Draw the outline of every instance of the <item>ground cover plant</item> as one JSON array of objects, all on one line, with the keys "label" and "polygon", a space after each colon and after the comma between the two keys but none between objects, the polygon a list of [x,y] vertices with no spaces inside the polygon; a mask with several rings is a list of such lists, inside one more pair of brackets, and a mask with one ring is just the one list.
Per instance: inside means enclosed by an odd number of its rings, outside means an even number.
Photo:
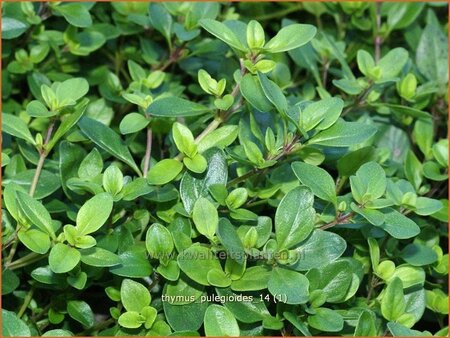
[{"label": "ground cover plant", "polygon": [[383,336],[447,335],[448,295],[448,155],[447,116],[448,94],[447,5],[442,3],[264,3],[2,2],[2,336],[124,336],[129,335],[274,336]]}]

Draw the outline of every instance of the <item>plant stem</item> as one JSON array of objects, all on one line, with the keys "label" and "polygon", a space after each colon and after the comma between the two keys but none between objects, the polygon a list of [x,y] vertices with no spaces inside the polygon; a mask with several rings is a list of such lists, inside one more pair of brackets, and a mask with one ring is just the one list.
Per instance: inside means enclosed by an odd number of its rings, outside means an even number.
[{"label": "plant stem", "polygon": [[320,226],[320,229],[323,230],[330,228],[336,225],[348,222],[354,215],[354,212],[352,211],[345,215],[340,215],[333,221],[324,225]]},{"label": "plant stem", "polygon": [[371,280],[369,284],[368,294],[366,298],[366,302],[369,302],[371,298],[374,289],[378,284],[378,280],[372,273],[371,278]]},{"label": "plant stem", "polygon": [[323,88],[326,89],[326,85],[328,76],[328,72],[330,65],[330,61],[326,60],[325,61],[323,68],[322,79]]},{"label": "plant stem", "polygon": [[[45,160],[48,154],[45,147],[50,141],[55,124],[53,119],[47,129],[45,139],[42,147],[39,151],[40,155],[34,176],[30,187],[29,194],[31,197],[34,195],[38,182]],[[17,249],[19,241],[16,239],[11,248],[10,252],[6,261],[6,266],[10,266],[13,258]],[[16,235],[18,230],[16,229]]]},{"label": "plant stem", "polygon": [[29,194],[31,197],[34,195],[38,182],[44,163],[45,160],[48,154],[46,150],[45,151],[45,147],[49,142],[55,125],[55,121],[51,121],[49,126],[46,132],[46,135],[42,149],[39,151],[40,155],[36,170],[30,187]]},{"label": "plant stem", "polygon": [[342,189],[344,186],[348,178],[345,176],[338,178],[338,179],[336,183],[336,194],[339,194]]},{"label": "plant stem", "polygon": [[10,267],[11,263],[17,249],[17,247],[19,243],[19,241],[16,235],[15,239],[16,238],[13,244],[12,245],[11,249],[8,256],[6,260],[5,266],[8,267]]},{"label": "plant stem", "polygon": [[146,178],[150,167],[151,152],[152,144],[152,131],[151,127],[148,127],[147,130],[147,137],[146,150],[144,160],[143,177]]},{"label": "plant stem", "polygon": [[215,118],[195,139],[195,143],[197,144],[205,137],[211,132],[215,130],[222,122],[222,119],[220,118]]},{"label": "plant stem", "polygon": [[[227,187],[230,187],[243,181],[256,174],[261,174],[267,172],[268,168],[261,169],[257,168],[253,168],[253,169],[249,171],[243,175],[236,178],[227,183]],[[266,159],[267,160],[273,160],[277,161],[282,158],[282,157],[290,154],[298,140],[298,136],[295,136],[289,143],[284,146],[282,151],[278,154],[275,156],[271,156]]]},{"label": "plant stem", "polygon": [[185,47],[187,42],[185,42],[182,44],[173,51],[170,56],[168,60],[165,62],[160,63],[160,64],[153,68],[153,70],[158,70],[163,71],[169,67],[171,65],[179,60],[183,51]]},{"label": "plant stem", "polygon": [[[26,266],[27,266],[40,260],[48,256],[48,254],[43,255],[36,253],[33,252],[17,260],[6,265],[6,268],[10,268],[8,269],[13,270]],[[15,242],[18,243],[18,242],[19,241]]]},{"label": "plant stem", "polygon": [[28,307],[32,299],[34,292],[34,288],[31,288],[29,292],[28,292],[20,309],[17,315],[19,319],[20,318],[21,318],[24,313]]},{"label": "plant stem", "polygon": [[235,178],[227,183],[227,188],[239,183],[246,180],[250,177],[258,173],[260,169],[254,168],[243,175]]},{"label": "plant stem", "polygon": [[34,176],[32,182],[31,187],[30,185],[29,195],[32,196],[34,195],[38,182],[43,166],[46,156],[47,156],[45,152],[41,152],[39,159]]}]

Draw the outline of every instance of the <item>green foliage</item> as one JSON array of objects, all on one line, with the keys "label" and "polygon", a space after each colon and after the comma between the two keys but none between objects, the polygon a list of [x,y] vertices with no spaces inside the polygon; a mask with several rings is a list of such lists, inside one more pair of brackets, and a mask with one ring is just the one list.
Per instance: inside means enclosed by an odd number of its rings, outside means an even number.
[{"label": "green foliage", "polygon": [[2,336],[447,336],[448,296],[448,146],[447,123],[448,93],[447,4],[414,2],[266,2],[262,3],[172,2],[2,2]]}]

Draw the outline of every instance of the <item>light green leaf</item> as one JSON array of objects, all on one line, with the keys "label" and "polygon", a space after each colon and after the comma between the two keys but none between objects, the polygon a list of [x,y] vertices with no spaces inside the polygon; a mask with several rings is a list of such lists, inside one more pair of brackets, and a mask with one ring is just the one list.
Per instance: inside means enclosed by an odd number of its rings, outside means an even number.
[{"label": "light green leaf", "polygon": [[56,115],[57,113],[53,111],[49,111],[45,106],[44,104],[37,100],[34,100],[27,104],[26,110],[27,114],[32,117],[50,117]]},{"label": "light green leaf", "polygon": [[41,254],[47,253],[50,248],[51,244],[49,236],[45,233],[41,231],[34,229],[28,230],[20,230],[18,233],[18,237],[21,242],[29,249],[34,252]]},{"label": "light green leaf", "polygon": [[370,77],[372,68],[376,67],[375,66],[375,62],[371,54],[364,50],[359,50],[357,54],[357,61],[358,67],[362,74],[366,75],[364,76]]},{"label": "light green leaf", "polygon": [[351,209],[358,214],[362,216],[368,221],[372,224],[378,226],[382,225],[385,221],[385,217],[383,213],[377,210],[363,207],[359,207],[359,206],[352,202],[350,205]]},{"label": "light green leaf", "polygon": [[78,176],[83,179],[89,179],[89,180],[94,178],[102,172],[103,168],[103,161],[101,155],[95,146],[90,153],[86,156],[85,156],[80,165],[78,169]]},{"label": "light green leaf", "polygon": [[120,257],[108,250],[98,247],[91,248],[80,250],[81,256],[81,262],[87,265],[97,267],[107,267],[116,266],[121,263]]},{"label": "light green leaf", "polygon": [[260,111],[265,112],[271,111],[273,109],[273,105],[266,96],[262,88],[258,77],[251,74],[246,74],[242,79],[240,83],[240,90],[243,97],[254,107]]},{"label": "light green leaf", "polygon": [[223,41],[231,47],[239,50],[245,52],[247,51],[247,48],[240,42],[239,38],[235,35],[233,31],[224,24],[218,21],[211,19],[203,19],[199,21],[199,22],[202,27],[210,33],[218,38]]},{"label": "light green leaf", "polygon": [[275,216],[275,234],[279,249],[288,249],[293,247],[307,238],[314,228],[315,211],[313,207],[314,197],[312,193],[308,188],[302,187],[297,187],[287,193],[278,206]]},{"label": "light green leaf", "polygon": [[130,113],[126,115],[125,116],[120,123],[119,127],[121,134],[125,135],[137,132],[147,127],[147,125],[151,122],[141,114],[137,113]]},{"label": "light green leaf", "polygon": [[320,167],[309,164],[302,162],[294,162],[291,166],[294,172],[294,173],[301,182],[304,185],[311,189],[314,194],[318,197],[324,200],[331,202],[336,206],[337,200],[335,184],[334,180],[328,172]]},{"label": "light green leaf", "polygon": [[305,24],[292,24],[282,28],[272,39],[268,41],[264,47],[264,50],[270,53],[276,53],[288,51],[302,46],[312,40],[316,34],[317,30],[314,26]]},{"label": "light green leaf", "polygon": [[198,152],[202,153],[208,149],[215,147],[220,148],[218,149],[223,149],[233,143],[236,138],[237,138],[239,129],[237,125],[228,125],[217,129],[206,135],[198,144]]},{"label": "light green leaf", "polygon": [[194,141],[193,135],[189,128],[179,122],[175,122],[172,127],[172,134],[176,145],[179,151],[184,154],[191,158],[195,156],[197,152],[197,147]]},{"label": "light green leaf", "polygon": [[106,192],[110,193],[113,196],[117,195],[122,189],[123,187],[123,182],[124,178],[122,173],[120,169],[115,165],[110,165],[105,171],[103,175],[103,186]]},{"label": "light green leaf", "polygon": [[75,268],[79,261],[80,261],[81,255],[79,251],[67,245],[60,243],[58,243],[51,249],[49,257],[49,264],[52,271],[56,273],[63,273],[68,272]]},{"label": "light green leaf", "polygon": [[128,311],[122,314],[121,314],[118,320],[119,325],[120,325],[126,328],[132,329],[141,327],[144,323],[145,321],[145,317],[140,314],[139,312],[135,311]]},{"label": "light green leaf", "polygon": [[151,168],[148,173],[148,183],[152,185],[162,185],[168,183],[176,178],[183,168],[183,163],[177,160],[173,159],[163,159]]},{"label": "light green leaf", "polygon": [[161,259],[159,260],[167,261],[171,252],[173,251],[174,245],[172,235],[168,229],[162,225],[157,223],[153,223],[147,231],[145,241],[147,250],[152,258]]},{"label": "light green leaf", "polygon": [[390,321],[396,321],[405,311],[406,305],[404,296],[403,291],[403,287],[402,282],[399,278],[395,278],[388,282],[385,292],[381,301],[381,312],[384,318]]},{"label": "light green leaf", "polygon": [[200,233],[210,239],[212,239],[215,234],[218,227],[219,222],[218,213],[216,208],[207,198],[200,197],[194,204],[192,216],[194,224],[199,232]]},{"label": "light green leaf", "polygon": [[418,197],[416,201],[415,208],[414,212],[419,215],[424,216],[432,215],[433,214],[443,209],[443,205],[441,201],[434,199],[433,199],[426,197]]},{"label": "light green leaf", "polygon": [[[24,321],[18,318],[15,312],[2,309],[2,336],[9,337],[17,337],[21,336],[26,337],[32,336],[30,330]],[[3,21],[2,24],[3,27]]]},{"label": "light green leaf", "polygon": [[207,161],[205,157],[198,153],[196,155],[191,158],[187,157],[183,157],[183,162],[188,169],[193,172],[199,174],[203,173],[206,170],[207,166]]},{"label": "light green leaf", "polygon": [[77,123],[84,113],[87,107],[89,100],[84,97],[74,108],[74,112],[65,116],[62,121],[55,133],[48,143],[46,149],[48,153],[66,133]]},{"label": "light green leaf", "polygon": [[193,245],[179,254],[177,260],[180,268],[189,278],[198,283],[202,285],[209,285],[207,277],[209,271],[213,269],[222,269],[219,260],[211,250],[197,243]]},{"label": "light green leaf", "polygon": [[70,337],[75,335],[71,332],[67,330],[59,329],[54,329],[52,330],[47,331],[41,335],[43,336],[41,337]]},{"label": "light green leaf", "polygon": [[45,207],[39,202],[25,193],[21,191],[17,191],[16,194],[18,206],[23,214],[30,223],[36,226],[43,231],[48,234],[53,238],[55,238],[55,234],[53,229],[51,216]]},{"label": "light green leaf", "polygon": [[250,21],[247,26],[246,35],[247,43],[250,49],[259,49],[263,47],[265,43],[265,35],[264,30],[260,23],[258,21],[254,20],[250,20]]},{"label": "light green leaf", "polygon": [[241,188],[237,188],[230,192],[230,194],[226,197],[225,202],[227,206],[231,209],[236,209],[240,207],[247,201],[248,195],[247,189],[240,187]]},{"label": "light green leaf", "polygon": [[207,279],[210,285],[223,288],[226,287],[230,286],[231,282],[231,280],[225,273],[222,269],[212,269],[208,271],[207,275]]},{"label": "light green leaf", "polygon": [[89,90],[89,85],[86,79],[82,78],[72,78],[60,83],[56,90],[56,95],[58,102],[60,105],[66,101],[71,101],[75,102],[76,101],[85,95],[86,95]]},{"label": "light green leaf", "polygon": [[408,51],[403,48],[399,47],[391,50],[383,57],[381,59],[378,64],[381,70],[381,79],[392,79],[398,76],[402,69],[408,61],[409,57]]},{"label": "light green leaf", "polygon": [[102,227],[105,222],[106,222],[112,211],[113,205],[113,199],[109,193],[101,193],[96,195],[90,199],[82,206],[78,212],[76,220],[76,227],[78,231],[79,235],[86,235],[95,232]]},{"label": "light green leaf", "polygon": [[235,318],[231,312],[225,307],[216,304],[212,304],[207,308],[204,319],[204,327],[206,336],[228,336],[235,337],[240,335],[240,330],[237,322]]},{"label": "light green leaf", "polygon": [[35,141],[30,132],[27,125],[23,120],[16,116],[10,114],[2,113],[2,131],[13,136],[20,138],[34,145]]},{"label": "light green leaf", "polygon": [[317,102],[314,102],[308,105],[300,114],[300,119],[299,124],[305,131],[309,131],[313,129],[318,130],[324,130],[329,128],[336,122],[340,115],[344,106],[344,102],[339,98],[332,97],[323,99]]},{"label": "light green leaf", "polygon": [[120,290],[121,300],[124,307],[127,311],[133,311],[140,312],[144,307],[149,305],[151,301],[151,296],[149,290],[143,285],[130,279],[123,279]]}]

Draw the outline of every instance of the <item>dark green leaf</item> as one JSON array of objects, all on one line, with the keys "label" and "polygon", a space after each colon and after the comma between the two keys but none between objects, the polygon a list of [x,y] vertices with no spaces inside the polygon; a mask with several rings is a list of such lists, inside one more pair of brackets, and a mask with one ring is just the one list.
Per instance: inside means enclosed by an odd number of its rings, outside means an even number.
[{"label": "dark green leaf", "polygon": [[334,125],[312,137],[308,142],[308,144],[314,144],[335,147],[345,147],[364,142],[375,134],[376,128],[367,124],[356,122],[346,122],[343,120],[338,120]]},{"label": "dark green leaf", "polygon": [[309,298],[309,280],[301,273],[280,267],[276,267],[272,272],[268,284],[268,288],[272,295],[276,297],[280,297],[282,302],[289,304],[303,304],[307,302]]},{"label": "dark green leaf", "polygon": [[89,12],[86,7],[82,4],[72,3],[67,4],[63,4],[56,7],[56,12],[61,14],[71,24],[77,27],[87,27],[92,25],[92,19]]},{"label": "dark green leaf", "polygon": [[111,129],[101,123],[86,117],[84,117],[79,121],[79,126],[82,132],[90,139],[101,148],[122,161],[129,165],[134,171],[140,175],[140,171],[134,161],[128,148],[116,133]]},{"label": "dark green leaf", "polygon": [[85,301],[80,301],[72,300],[67,303],[67,311],[70,317],[77,321],[86,327],[90,327],[94,325],[94,314],[90,306]]},{"label": "dark green leaf", "polygon": [[147,109],[147,113],[154,116],[161,117],[182,117],[197,116],[202,115],[211,110],[210,108],[181,98],[175,97],[166,97],[154,101]]},{"label": "dark green leaf", "polygon": [[404,259],[408,263],[415,266],[422,266],[431,264],[437,261],[438,258],[434,250],[424,245],[420,244],[411,243],[406,246],[400,253],[400,257]]}]

